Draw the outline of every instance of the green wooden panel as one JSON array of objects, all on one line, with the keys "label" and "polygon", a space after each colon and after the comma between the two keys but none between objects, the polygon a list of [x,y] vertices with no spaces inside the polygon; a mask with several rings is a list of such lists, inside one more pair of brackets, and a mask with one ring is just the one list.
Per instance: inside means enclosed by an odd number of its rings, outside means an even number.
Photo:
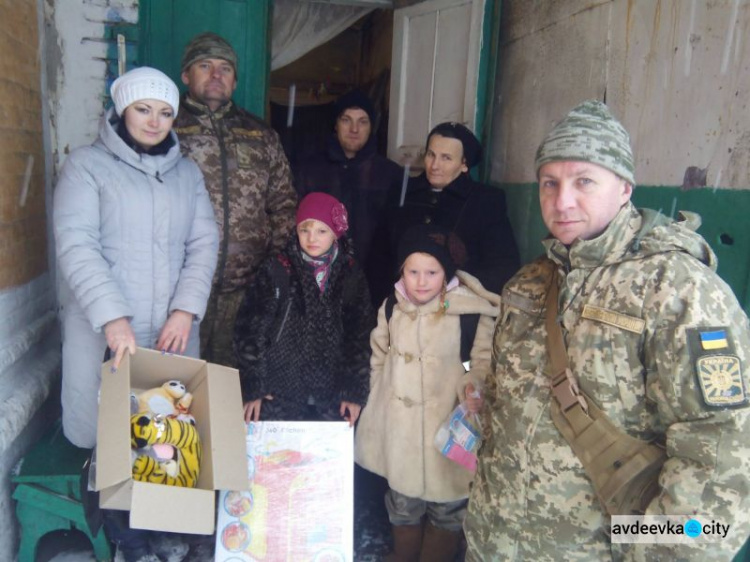
[{"label": "green wooden panel", "polygon": [[[707,241],[715,252],[719,261],[718,273],[732,288],[745,311],[750,315],[750,229],[747,225],[747,217],[750,210],[750,190],[704,189],[684,191],[680,187],[638,186],[633,195],[633,202],[638,207],[646,207],[659,210],[666,215],[674,217],[681,210],[693,211],[701,215],[702,224],[698,231]],[[538,198],[538,188],[536,183],[513,184],[502,184],[508,201],[510,217],[523,263],[529,262],[544,251],[540,242],[548,233],[542,221]]]},{"label": "green wooden panel", "polygon": [[264,116],[266,112],[269,75],[269,34],[272,0],[141,0],[139,7],[140,34],[139,43],[139,60],[145,65],[153,66],[162,70],[175,80],[183,91],[185,90],[180,77],[180,62],[185,45],[196,34],[207,31],[218,33],[230,42],[238,53],[238,85],[234,95],[234,102],[259,116]]}]

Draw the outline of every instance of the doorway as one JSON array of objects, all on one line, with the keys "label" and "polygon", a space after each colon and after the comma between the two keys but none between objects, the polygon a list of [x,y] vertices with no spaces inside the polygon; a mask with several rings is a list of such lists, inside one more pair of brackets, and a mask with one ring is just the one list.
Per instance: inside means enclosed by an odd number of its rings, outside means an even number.
[{"label": "doorway", "polygon": [[385,155],[387,151],[391,49],[393,33],[393,9],[375,9],[361,17],[337,36],[310,51],[297,60],[270,73],[270,124],[279,134],[292,167],[302,160],[323,148],[333,131],[335,116],[334,104],[337,98],[346,92],[356,89],[363,91],[372,101],[377,113],[373,127],[378,153]]}]

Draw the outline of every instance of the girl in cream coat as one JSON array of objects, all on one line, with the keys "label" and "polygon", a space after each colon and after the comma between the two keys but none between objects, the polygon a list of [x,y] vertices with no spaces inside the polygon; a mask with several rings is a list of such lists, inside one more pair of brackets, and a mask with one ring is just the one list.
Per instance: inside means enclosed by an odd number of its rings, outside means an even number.
[{"label": "girl in cream coat", "polygon": [[[484,289],[476,278],[457,269],[453,255],[459,255],[460,241],[442,229],[434,226],[421,225],[408,230],[399,244],[398,259],[402,266],[402,275],[395,288],[396,303],[388,321],[385,303],[379,310],[377,326],[371,336],[372,350],[370,396],[361,416],[355,440],[355,459],[361,466],[388,479],[390,489],[386,495],[386,505],[393,528],[395,548],[390,560],[416,560],[419,552],[424,560],[452,560],[458,546],[472,473],[442,455],[432,442],[439,428],[459,402],[468,399],[472,410],[478,409],[479,401],[468,397],[474,389],[479,389],[489,368],[492,331],[500,300],[499,296]],[[461,329],[460,314],[476,314],[480,316],[471,352],[471,370],[467,373],[462,364],[460,354]],[[425,514],[429,518],[423,534],[422,519]]]}]

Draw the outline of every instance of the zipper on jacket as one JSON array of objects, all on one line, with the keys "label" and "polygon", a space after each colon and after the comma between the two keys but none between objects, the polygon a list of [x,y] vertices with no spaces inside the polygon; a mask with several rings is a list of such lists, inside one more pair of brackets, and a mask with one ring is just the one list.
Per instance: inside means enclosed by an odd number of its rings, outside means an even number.
[{"label": "zipper on jacket", "polygon": [[[115,154],[110,152],[114,160],[117,162],[120,162],[130,167],[134,170],[142,174],[147,177],[151,174],[142,169],[121,158]],[[153,175],[158,182],[163,184],[164,182],[160,175],[159,170]]]},{"label": "zipper on jacket", "polygon": [[291,305],[292,304],[291,299],[289,299],[285,309],[285,312],[276,337],[275,340],[276,344],[278,342],[282,333],[290,311]]},{"label": "zipper on jacket", "polygon": [[228,253],[229,235],[229,200],[227,152],[221,128],[217,124],[214,118],[214,113],[208,109],[208,116],[215,134],[216,134],[220,152],[220,157],[222,176],[222,186],[223,230],[222,242],[220,250],[216,273],[217,287],[220,291],[223,286],[224,275]]}]

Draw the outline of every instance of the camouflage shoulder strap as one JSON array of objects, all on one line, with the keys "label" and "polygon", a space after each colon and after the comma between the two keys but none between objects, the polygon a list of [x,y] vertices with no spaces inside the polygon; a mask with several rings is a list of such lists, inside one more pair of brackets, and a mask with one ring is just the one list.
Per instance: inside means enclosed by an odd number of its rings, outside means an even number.
[{"label": "camouflage shoulder strap", "polygon": [[551,416],[556,426],[581,462],[605,510],[611,515],[629,515],[642,514],[649,503],[659,492],[658,478],[661,468],[667,457],[664,448],[655,443],[641,440],[631,436],[614,424],[578,386],[576,377],[571,371],[560,325],[557,319],[558,303],[558,276],[555,268],[550,278],[546,302],[547,345],[550,363],[549,377],[554,398],[551,402]]}]

